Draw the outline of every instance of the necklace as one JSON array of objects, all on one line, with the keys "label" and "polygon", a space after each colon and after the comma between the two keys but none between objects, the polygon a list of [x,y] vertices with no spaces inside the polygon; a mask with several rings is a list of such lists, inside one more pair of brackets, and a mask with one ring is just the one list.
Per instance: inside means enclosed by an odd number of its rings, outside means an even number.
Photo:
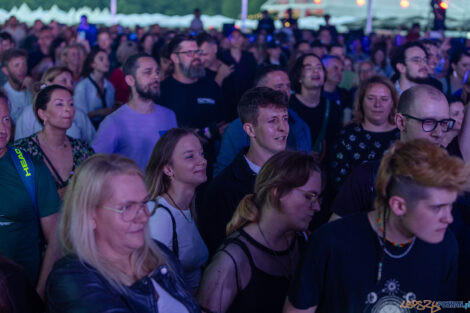
[{"label": "necklace", "polygon": [[67,148],[67,137],[65,137],[64,142],[64,143],[58,146],[55,146],[55,147],[49,143],[44,132],[41,132],[41,135],[42,139],[45,144],[46,148],[48,148],[52,150],[56,151]]},{"label": "necklace", "polygon": [[[285,273],[285,277],[290,281],[292,276],[291,271],[288,269],[292,269],[292,264],[291,255],[290,251],[288,251],[288,257],[289,263],[287,267],[284,263],[279,260],[279,256],[269,243],[260,226],[260,224],[258,221],[257,226],[259,231],[263,239],[266,243],[268,247],[273,253],[275,257],[275,261],[280,265]],[[282,236],[285,238],[289,250],[290,247],[289,243],[286,237]]]},{"label": "necklace", "polygon": [[[404,243],[398,243],[390,240],[386,238],[386,240],[390,242],[393,246],[397,247],[402,248],[406,245],[410,244],[415,241],[415,237],[413,237],[413,238]],[[384,233],[383,220],[381,217],[381,215],[385,215],[379,211],[377,215],[377,219],[378,229],[380,233]]]},{"label": "necklace", "polygon": [[381,246],[383,246],[383,248],[386,254],[390,257],[395,259],[399,259],[405,257],[411,250],[415,242],[416,238],[415,236],[411,241],[409,246],[406,251],[405,250],[402,254],[396,255],[392,254],[385,246],[385,244],[382,239],[378,236],[379,241]]},{"label": "necklace", "polygon": [[172,202],[173,204],[177,209],[183,216],[185,220],[189,223],[191,223],[190,217],[189,219],[184,213],[183,210],[179,208],[179,207],[169,193],[170,192],[165,193],[167,194],[169,198]]}]

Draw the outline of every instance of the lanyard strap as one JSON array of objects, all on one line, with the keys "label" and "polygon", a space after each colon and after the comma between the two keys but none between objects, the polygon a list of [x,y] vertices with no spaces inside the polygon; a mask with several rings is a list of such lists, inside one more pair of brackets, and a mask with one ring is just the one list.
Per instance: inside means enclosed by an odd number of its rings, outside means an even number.
[{"label": "lanyard strap", "polygon": [[31,199],[33,203],[35,216],[37,220],[39,229],[39,243],[42,250],[45,242],[40,223],[40,219],[39,212],[37,204],[36,191],[34,179],[35,179],[35,171],[34,166],[28,154],[17,148],[7,147],[10,154],[16,169]]}]

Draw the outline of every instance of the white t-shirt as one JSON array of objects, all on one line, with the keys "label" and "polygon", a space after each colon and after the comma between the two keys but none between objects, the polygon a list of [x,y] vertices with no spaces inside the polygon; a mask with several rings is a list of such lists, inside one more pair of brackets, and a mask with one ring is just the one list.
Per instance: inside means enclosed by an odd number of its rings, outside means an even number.
[{"label": "white t-shirt", "polygon": [[[74,118],[71,127],[66,131],[67,135],[73,138],[80,139],[85,141],[90,144],[93,139],[95,135],[96,131],[94,127],[86,114],[81,111],[77,109],[75,112]],[[28,137],[40,131],[43,127],[37,119],[34,113],[32,105],[29,105],[23,109],[23,111],[17,121],[15,131],[15,140],[23,138]]]},{"label": "white t-shirt", "polygon": [[16,123],[22,112],[24,108],[33,103],[33,95],[27,89],[20,91],[15,91],[8,81],[3,86],[6,93],[8,97],[10,105],[10,115],[16,125]]},{"label": "white t-shirt", "polygon": [[246,154],[244,157],[247,163],[250,168],[255,174],[259,174],[259,172],[261,168],[261,166],[259,166],[250,161],[246,156]]},{"label": "white t-shirt", "polygon": [[[201,267],[208,261],[208,250],[206,245],[201,237],[189,210],[180,211],[171,205],[162,197],[158,197],[157,202],[169,209],[175,220],[178,239],[179,259],[183,268],[185,281],[191,290],[196,291],[199,285],[201,277]],[[173,227],[171,218],[166,209],[158,208],[150,218],[149,222],[149,226],[152,238],[156,239],[164,244],[172,251]],[[148,205],[151,213],[155,207],[155,203],[151,200]],[[189,223],[183,215],[184,214],[189,219]]]},{"label": "white t-shirt", "polygon": [[153,279],[151,279],[153,285],[155,289],[159,296],[157,302],[158,312],[171,313],[189,313],[185,306],[171,295],[163,288]]}]

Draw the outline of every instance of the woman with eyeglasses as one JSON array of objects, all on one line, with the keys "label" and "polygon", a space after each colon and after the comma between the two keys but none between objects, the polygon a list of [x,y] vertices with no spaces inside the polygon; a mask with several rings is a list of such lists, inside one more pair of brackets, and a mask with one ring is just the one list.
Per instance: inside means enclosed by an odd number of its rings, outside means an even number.
[{"label": "woman with eyeglasses", "polygon": [[204,157],[202,145],[199,139],[192,130],[181,128],[173,128],[163,135],[155,146],[146,169],[146,174],[145,178],[151,201],[149,205],[151,212],[149,225],[151,236],[171,249],[181,263],[184,273],[185,280],[191,291],[196,292],[201,278],[201,268],[208,260],[208,250],[196,226],[195,205],[195,194],[196,188],[207,180],[206,171],[207,162]]},{"label": "woman with eyeglasses", "polygon": [[85,161],[73,177],[65,199],[58,231],[64,257],[56,263],[48,279],[46,293],[48,312],[140,312],[201,312],[191,293],[186,289],[179,264],[172,253],[162,244],[151,239],[148,227],[149,211],[147,206],[148,196],[144,181],[144,176],[139,167],[131,160],[122,156],[98,154]]},{"label": "woman with eyeglasses", "polygon": [[283,151],[270,158],[261,169],[256,179],[254,194],[247,195],[240,203],[227,227],[228,238],[220,248],[205,271],[198,294],[198,299],[203,311],[220,313],[225,312],[267,312],[272,313],[281,312],[289,284],[295,270],[306,241],[302,232],[306,230],[314,214],[320,210],[321,175],[319,166],[312,156],[300,152]]}]

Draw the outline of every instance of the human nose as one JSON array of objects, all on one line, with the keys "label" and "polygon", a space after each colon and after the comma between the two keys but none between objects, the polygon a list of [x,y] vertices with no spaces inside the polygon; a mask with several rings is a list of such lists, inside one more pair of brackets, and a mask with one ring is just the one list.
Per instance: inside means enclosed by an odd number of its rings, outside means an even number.
[{"label": "human nose", "polygon": [[145,223],[148,221],[150,214],[148,207],[146,202],[140,204],[136,212],[133,220],[137,223]]},{"label": "human nose", "polygon": [[278,126],[278,130],[281,131],[288,131],[289,127],[287,118],[286,120],[282,119],[279,123]]},{"label": "human nose", "polygon": [[312,208],[314,212],[319,212],[321,209],[320,203],[318,199],[314,199],[316,200],[312,201]]},{"label": "human nose", "polygon": [[452,212],[452,205],[443,210],[444,213],[441,220],[444,223],[450,225],[453,221],[454,220]]}]

